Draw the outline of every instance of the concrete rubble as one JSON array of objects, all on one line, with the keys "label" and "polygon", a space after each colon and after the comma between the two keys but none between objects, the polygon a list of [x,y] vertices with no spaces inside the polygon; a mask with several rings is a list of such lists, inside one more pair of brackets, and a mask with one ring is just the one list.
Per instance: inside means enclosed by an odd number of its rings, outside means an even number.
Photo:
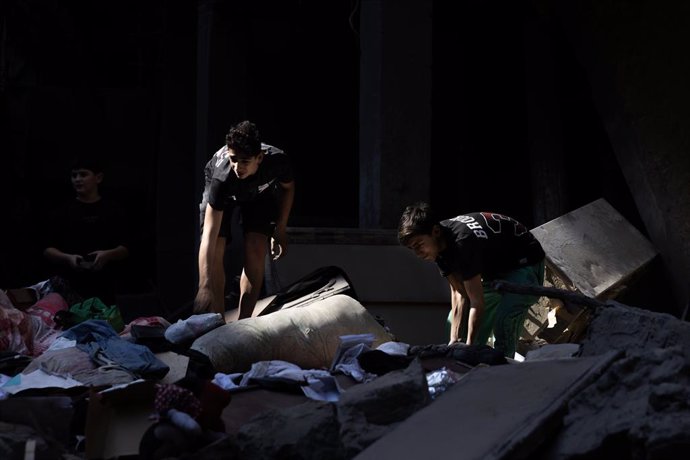
[{"label": "concrete rubble", "polygon": [[587,458],[597,455],[601,457],[647,459],[680,458],[673,455],[690,455],[690,325],[667,314],[654,313],[614,302],[597,311],[590,325],[588,337],[582,344],[582,356],[596,356],[611,350],[618,350],[623,354],[602,375],[596,382],[571,400],[562,430],[544,454],[544,458],[554,459]]},{"label": "concrete rubble", "polygon": [[[412,346],[395,342],[394,335],[353,297],[340,294],[313,301],[307,307],[278,310],[267,315],[222,325],[204,332],[191,344],[155,354],[172,368],[164,380],[140,380],[103,390],[76,386],[60,389],[35,389],[0,400],[0,457],[34,459],[114,458],[247,459],[337,459],[426,458],[571,460],[610,458],[657,460],[690,456],[690,324],[671,315],[628,305],[612,299],[640,278],[656,251],[648,245],[630,253],[620,239],[606,239],[605,258],[592,265],[602,248],[583,247],[603,240],[586,232],[625,233],[636,242],[640,238],[623,219],[597,219],[616,212],[600,200],[534,231],[551,244],[547,253],[550,281],[537,295],[544,296],[525,335],[533,342],[524,351],[524,361],[508,360],[488,346],[429,344]],[[154,418],[154,396],[162,384],[172,387],[196,388],[203,408],[198,420],[206,420],[203,435],[174,430],[165,437],[166,419]],[[267,378],[254,365],[268,362],[286,365],[279,377]],[[41,359],[6,364],[7,368],[47,369]],[[233,384],[224,389],[207,383],[220,373]],[[343,351],[344,337],[363,340]],[[6,306],[11,320],[26,321],[17,312]],[[376,347],[394,344],[397,353],[389,354]],[[559,329],[547,326],[556,310]],[[503,282],[499,289],[520,289]],[[349,359],[336,366],[336,358]]]},{"label": "concrete rubble", "polygon": [[[690,446],[690,342],[690,325],[667,315],[611,302],[594,315],[588,335],[581,345],[578,356],[571,358],[541,358],[504,366],[478,366],[437,401],[426,402],[417,364],[354,388],[337,404],[311,402],[291,408],[263,413],[244,426],[232,451],[239,458],[401,458],[434,457],[462,445],[463,458],[508,458],[563,459],[601,458],[661,459]],[[515,418],[511,410],[527,411],[522,418]],[[615,334],[602,334],[601,329],[610,330]],[[580,369],[568,365],[582,362]]]},{"label": "concrete rubble", "polygon": [[[690,324],[673,317],[609,300],[592,309],[586,335],[580,344],[545,345],[521,363],[497,359],[490,348],[470,349],[466,346],[427,345],[409,347],[408,356],[377,376],[364,382],[341,380],[344,388],[337,402],[315,401],[299,395],[284,395],[276,388],[254,388],[234,393],[223,413],[227,434],[194,450],[181,451],[178,458],[195,459],[218,457],[243,459],[300,458],[360,458],[417,458],[439,455],[462,444],[465,458],[508,458],[561,459],[602,458],[661,459],[690,445]],[[3,420],[0,448],[16,453],[16,445],[34,438],[38,458],[58,458],[54,443],[40,441],[52,421],[45,419],[37,431],[30,421],[17,416],[22,395],[0,402],[0,410]],[[431,399],[426,375],[447,366],[454,369],[458,378],[440,395]],[[63,419],[77,418],[77,406],[67,409],[62,398]],[[65,440],[65,425],[61,425],[59,439]],[[264,397],[271,392],[277,400]]]},{"label": "concrete rubble", "polygon": [[389,373],[368,384],[351,387],[336,404],[311,401],[287,409],[266,411],[241,428],[237,436],[239,458],[255,459],[260,458],[318,458],[341,459],[352,458],[372,443],[395,428],[397,424],[428,404],[430,399],[424,371],[418,361],[414,361],[406,369]]}]

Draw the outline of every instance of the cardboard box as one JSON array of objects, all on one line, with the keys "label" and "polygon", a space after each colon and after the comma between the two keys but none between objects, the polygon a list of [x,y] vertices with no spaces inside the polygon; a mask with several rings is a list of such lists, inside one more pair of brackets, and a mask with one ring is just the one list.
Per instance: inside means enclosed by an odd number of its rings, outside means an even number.
[{"label": "cardboard box", "polygon": [[90,393],[85,432],[86,440],[85,449],[86,459],[115,459],[130,455],[138,455],[140,442],[144,434],[156,421],[151,417],[154,413],[155,381],[138,380],[123,386],[118,386],[98,392],[94,391]]},{"label": "cardboard box", "polygon": [[167,365],[170,370],[160,382],[168,384],[174,384],[186,376],[190,360],[189,356],[179,354],[171,351],[157,353],[155,356]]}]

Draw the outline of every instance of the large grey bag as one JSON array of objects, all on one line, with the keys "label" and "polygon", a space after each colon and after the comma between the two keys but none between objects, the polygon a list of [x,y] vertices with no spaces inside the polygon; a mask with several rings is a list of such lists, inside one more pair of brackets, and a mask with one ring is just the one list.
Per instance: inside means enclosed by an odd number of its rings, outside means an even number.
[{"label": "large grey bag", "polygon": [[191,348],[208,356],[216,371],[224,373],[247,372],[255,362],[270,360],[284,360],[295,364],[304,369],[328,368],[331,364],[342,335],[372,333],[375,339],[372,346],[376,347],[383,343],[394,339],[358,301],[347,295],[335,295],[303,306],[277,311],[268,315],[244,319],[230,323],[215,329],[196,339]]}]

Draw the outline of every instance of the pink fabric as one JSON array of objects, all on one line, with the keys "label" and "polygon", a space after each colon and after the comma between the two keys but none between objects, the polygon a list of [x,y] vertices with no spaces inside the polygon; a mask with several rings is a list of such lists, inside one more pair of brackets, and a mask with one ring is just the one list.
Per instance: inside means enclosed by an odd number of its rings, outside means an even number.
[{"label": "pink fabric", "polygon": [[69,307],[66,301],[59,293],[54,292],[48,294],[39,300],[32,306],[26,309],[26,313],[39,317],[45,324],[51,328],[57,328],[53,318],[58,311],[67,310]]},{"label": "pink fabric", "polygon": [[4,291],[0,290],[0,350],[13,351],[25,355],[32,355],[34,346],[33,339],[34,328],[30,316],[14,307]]},{"label": "pink fabric", "polygon": [[122,332],[119,333],[120,337],[127,338],[131,336],[131,326],[135,325],[150,326],[158,326],[166,328],[170,326],[170,323],[164,318],[160,316],[153,316],[149,317],[140,317],[133,320],[125,326]]}]

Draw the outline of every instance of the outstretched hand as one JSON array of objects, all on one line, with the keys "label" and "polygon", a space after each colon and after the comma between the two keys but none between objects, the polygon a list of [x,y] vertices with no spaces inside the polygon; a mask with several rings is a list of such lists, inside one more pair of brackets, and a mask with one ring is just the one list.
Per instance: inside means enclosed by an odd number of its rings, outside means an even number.
[{"label": "outstretched hand", "polygon": [[271,256],[273,260],[278,260],[283,254],[283,247],[276,240],[272,238],[271,241]]}]

